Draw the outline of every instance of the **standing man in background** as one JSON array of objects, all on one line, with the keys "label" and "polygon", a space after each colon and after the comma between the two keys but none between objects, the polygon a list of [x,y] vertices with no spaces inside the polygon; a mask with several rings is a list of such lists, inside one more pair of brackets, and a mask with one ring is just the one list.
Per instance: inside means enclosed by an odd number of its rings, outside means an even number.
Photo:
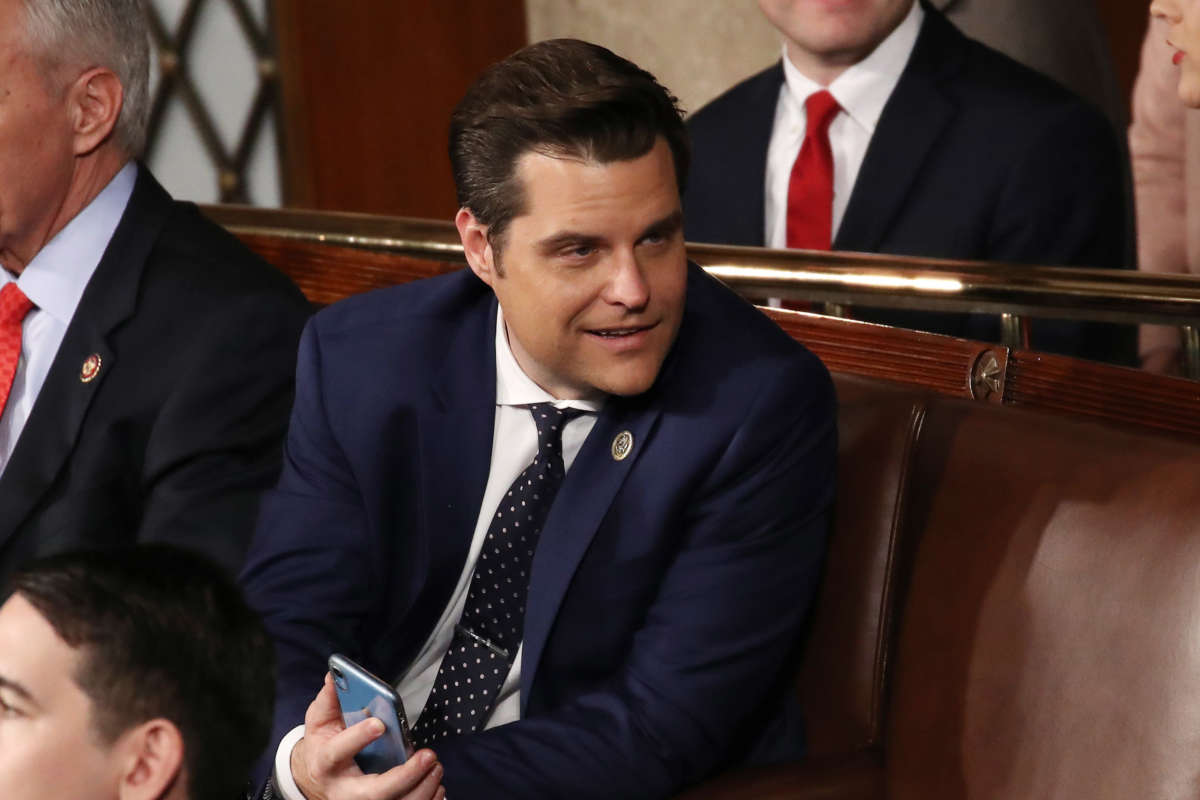
[{"label": "standing man in background", "polygon": [[255,517],[259,493],[276,479],[290,402],[295,346],[309,307],[297,288],[189,205],[175,203],[135,158],[142,148],[148,111],[148,30],[138,0],[0,0],[0,348],[0,579],[34,556],[141,541],[169,541],[204,552],[233,572],[239,567]]},{"label": "standing man in background", "polygon": [[[1122,267],[1126,248],[1122,156],[1112,127],[1098,111],[1043,76],[966,37],[928,4],[911,0],[864,0],[835,4],[811,0],[759,0],[761,10],[784,37],[784,58],[776,65],[732,88],[690,118],[695,166],[685,199],[688,240],[756,246],[828,249],[1050,265]],[[998,340],[999,324],[993,317],[855,308],[857,318],[978,339]],[[1127,357],[1113,337],[1084,324],[1037,321],[1033,328],[1033,345],[1040,349],[1108,359]]]}]

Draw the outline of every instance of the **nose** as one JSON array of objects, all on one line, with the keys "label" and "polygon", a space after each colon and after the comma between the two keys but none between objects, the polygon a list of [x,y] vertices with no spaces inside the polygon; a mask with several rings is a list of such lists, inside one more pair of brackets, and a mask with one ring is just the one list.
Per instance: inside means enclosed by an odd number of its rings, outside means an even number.
[{"label": "nose", "polygon": [[1180,5],[1178,0],[1153,0],[1150,6],[1150,14],[1154,17],[1163,19],[1171,23],[1176,23],[1180,21],[1181,15]]},{"label": "nose", "polygon": [[604,288],[603,299],[609,303],[623,306],[635,312],[645,308],[650,296],[650,288],[642,269],[633,251],[629,250],[615,255],[611,272]]}]

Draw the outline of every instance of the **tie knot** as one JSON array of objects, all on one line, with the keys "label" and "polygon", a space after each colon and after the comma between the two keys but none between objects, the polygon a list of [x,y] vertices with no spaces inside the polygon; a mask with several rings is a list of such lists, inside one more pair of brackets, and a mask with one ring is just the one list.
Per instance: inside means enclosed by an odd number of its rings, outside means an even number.
[{"label": "tie knot", "polygon": [[529,408],[537,429],[539,450],[552,449],[557,449],[561,441],[562,430],[569,421],[587,412],[580,409],[570,408],[558,408],[550,403],[532,404]]},{"label": "tie knot", "polygon": [[0,289],[0,325],[13,325],[21,323],[33,306],[33,304],[14,281],[10,281]]},{"label": "tie knot", "polygon": [[807,118],[806,128],[810,133],[824,135],[840,107],[833,95],[828,90],[821,90],[810,95],[805,102],[805,107]]}]

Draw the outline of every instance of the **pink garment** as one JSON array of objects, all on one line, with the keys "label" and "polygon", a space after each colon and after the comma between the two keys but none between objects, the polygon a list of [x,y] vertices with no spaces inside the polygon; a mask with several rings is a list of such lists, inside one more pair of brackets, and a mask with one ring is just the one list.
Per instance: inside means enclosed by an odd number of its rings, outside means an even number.
[{"label": "pink garment", "polygon": [[[1166,44],[1166,24],[1161,20],[1152,20],[1142,50],[1141,66],[1134,86],[1129,141],[1132,160],[1137,220],[1139,268],[1150,272],[1200,274],[1200,113],[1184,107],[1177,93],[1179,68],[1171,62],[1175,51]],[[1180,345],[1179,328],[1144,325],[1140,331],[1139,354],[1143,357],[1158,349],[1179,351]]]}]

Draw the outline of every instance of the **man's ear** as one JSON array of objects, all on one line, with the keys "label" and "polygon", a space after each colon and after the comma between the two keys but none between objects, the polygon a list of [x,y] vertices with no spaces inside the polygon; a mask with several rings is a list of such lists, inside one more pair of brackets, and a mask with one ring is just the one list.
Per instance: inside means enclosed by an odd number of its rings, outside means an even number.
[{"label": "man's ear", "polygon": [[68,89],[74,136],[74,151],[77,156],[85,155],[95,150],[111,135],[123,106],[123,87],[117,75],[107,68],[95,67],[83,72]]},{"label": "man's ear", "polygon": [[488,237],[488,226],[481,223],[469,208],[463,207],[457,213],[455,221],[469,266],[476,275],[486,284],[493,287],[496,274],[495,252]]},{"label": "man's ear", "polygon": [[119,768],[117,797],[121,800],[157,800],[170,797],[185,797],[184,743],[179,729],[169,720],[157,718],[141,724],[121,735],[114,747]]}]

